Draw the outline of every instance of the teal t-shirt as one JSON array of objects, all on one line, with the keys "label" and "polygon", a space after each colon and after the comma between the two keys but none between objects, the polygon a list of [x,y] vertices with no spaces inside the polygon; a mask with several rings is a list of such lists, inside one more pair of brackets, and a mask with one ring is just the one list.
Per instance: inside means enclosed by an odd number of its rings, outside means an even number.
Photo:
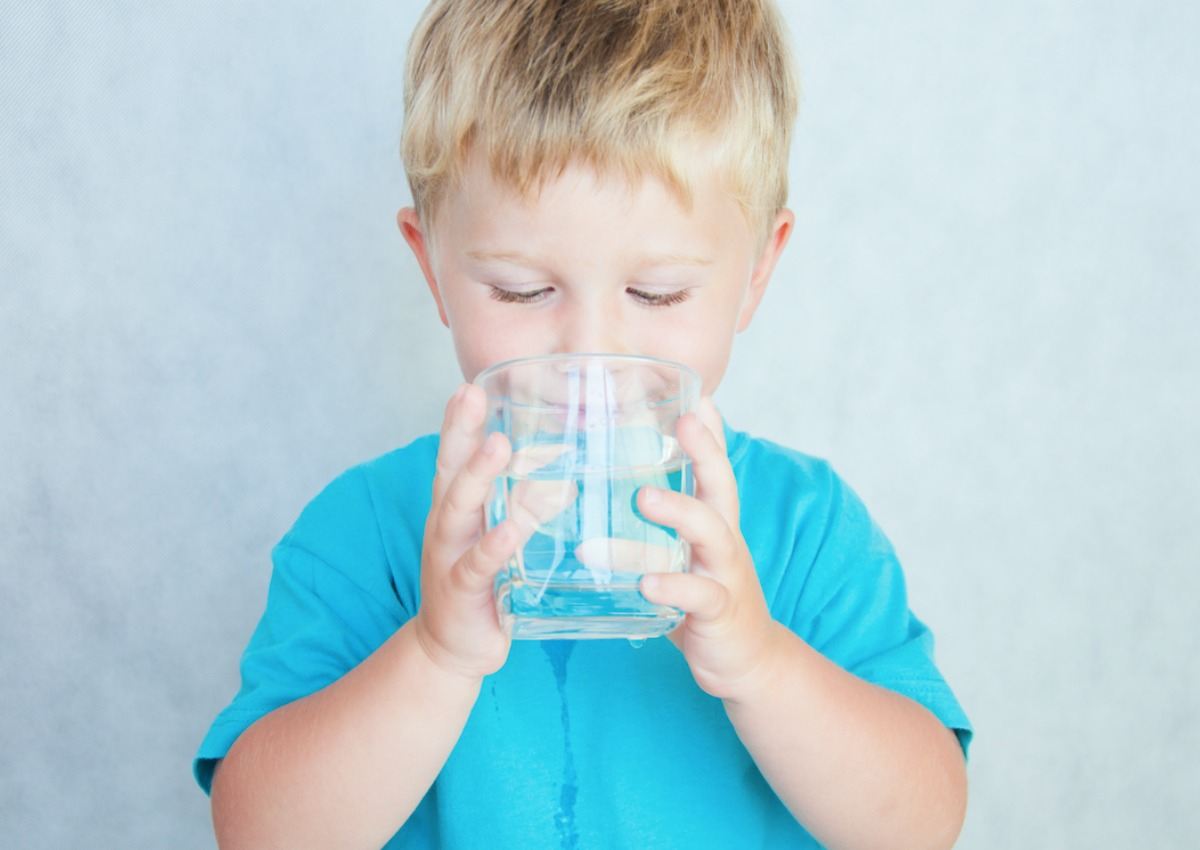
[{"label": "teal t-shirt", "polygon": [[[770,789],[729,723],[721,702],[698,689],[681,654],[661,637],[636,648],[626,641],[514,641],[506,666],[486,680],[461,737],[424,801],[386,848],[563,848],[797,848],[818,846]],[[311,503],[276,548],[266,610],[241,660],[242,687],[232,703],[215,719],[194,760],[197,780],[208,791],[214,763],[259,716],[338,680],[384,641],[418,609],[420,549],[430,496],[438,438],[431,436],[342,474]],[[892,548],[853,492],[820,460],[729,430],[729,456],[739,484],[742,528],[773,616],[846,670],[925,705],[967,745],[970,724],[932,660],[932,635],[909,610],[902,573]]]}]

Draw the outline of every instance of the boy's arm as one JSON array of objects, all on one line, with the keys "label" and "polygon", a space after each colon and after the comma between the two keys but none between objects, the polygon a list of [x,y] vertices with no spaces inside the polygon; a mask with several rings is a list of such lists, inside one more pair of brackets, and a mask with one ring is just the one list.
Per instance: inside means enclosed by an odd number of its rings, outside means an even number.
[{"label": "boy's arm", "polygon": [[424,795],[457,741],[478,693],[480,680],[446,671],[428,657],[415,634],[417,623],[412,619],[360,665],[323,690],[275,710],[252,725],[235,742],[215,773],[212,788],[212,813],[218,845],[222,848],[381,847],[401,826]]},{"label": "boy's arm", "polygon": [[639,495],[639,505],[648,519],[673,527],[692,544],[693,562],[690,574],[650,574],[643,581],[643,593],[652,601],[681,608],[688,616],[670,637],[683,652],[699,687],[724,701],[728,716],[765,778],[799,821],[829,848],[904,847],[950,848],[962,826],[966,801],[965,761],[955,735],[921,705],[854,676],[820,654],[783,625],[771,619],[748,549],[740,534],[736,483],[719,435],[723,433],[716,409],[706,402],[706,425],[694,416],[681,421],[677,436],[694,462],[698,498],[645,489]]},{"label": "boy's arm", "polygon": [[775,647],[765,654],[771,660],[724,699],[726,710],[742,741],[771,786],[805,826],[829,848],[903,847],[952,848],[962,826],[966,804],[965,761],[956,736],[924,707],[902,695],[871,684],[851,674],[817,652],[781,624],[774,623]]},{"label": "boy's arm", "polygon": [[421,573],[422,604],[417,614],[364,661],[328,687],[265,715],[238,738],[218,767],[212,786],[213,820],[220,848],[379,848],[399,829],[425,794],[460,736],[485,676],[499,668],[507,657],[509,642],[498,627],[491,594],[494,575],[517,547],[519,534],[511,522],[503,524],[480,536],[482,508],[493,480],[506,463],[510,449],[502,437],[482,441],[483,402],[478,388],[464,387],[448,405],[438,456],[432,507],[426,526]]}]

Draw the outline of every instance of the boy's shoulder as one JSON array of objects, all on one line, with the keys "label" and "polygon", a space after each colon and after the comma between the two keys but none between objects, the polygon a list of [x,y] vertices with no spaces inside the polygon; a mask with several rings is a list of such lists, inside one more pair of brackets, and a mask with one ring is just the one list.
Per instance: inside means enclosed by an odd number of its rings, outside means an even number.
[{"label": "boy's shoulder", "polygon": [[[859,496],[835,470],[829,461],[771,441],[726,428],[726,437],[730,460],[738,485],[742,531],[753,549],[770,550],[767,562],[787,560],[794,569],[798,566],[796,556],[804,563],[815,562],[818,556],[839,563],[842,555],[852,559],[856,552],[870,551],[892,559],[891,547]],[[776,551],[781,546],[789,549],[786,558],[782,550]]]},{"label": "boy's shoulder", "polygon": [[351,466],[331,480],[305,506],[294,524],[280,542],[282,546],[294,546],[311,549],[319,544],[326,547],[329,541],[355,541],[359,545],[366,539],[377,538],[385,532],[409,530],[419,536],[429,509],[438,443],[438,435],[426,435],[404,446]]},{"label": "boy's shoulder", "polygon": [[747,432],[735,430],[727,422],[725,426],[725,439],[731,464],[735,467],[748,464],[753,465],[776,463],[799,474],[805,474],[821,477],[833,474],[831,466],[827,460],[766,438],[755,436]]},{"label": "boy's shoulder", "polygon": [[725,437],[730,464],[738,481],[741,499],[753,498],[765,490],[776,494],[811,495],[820,493],[832,497],[847,488],[828,460],[770,440],[732,429],[726,424]]},{"label": "boy's shoulder", "polygon": [[340,473],[321,489],[305,509],[306,512],[317,512],[342,506],[356,507],[380,497],[390,497],[413,492],[413,482],[426,478],[432,483],[438,445],[438,435],[434,434],[418,438],[404,446],[390,450],[383,454],[354,464]]},{"label": "boy's shoulder", "polygon": [[351,467],[344,475],[360,475],[369,480],[387,481],[398,478],[410,478],[414,476],[427,475],[432,479],[433,472],[440,440],[439,434],[431,433],[417,438],[405,445],[388,451]]}]

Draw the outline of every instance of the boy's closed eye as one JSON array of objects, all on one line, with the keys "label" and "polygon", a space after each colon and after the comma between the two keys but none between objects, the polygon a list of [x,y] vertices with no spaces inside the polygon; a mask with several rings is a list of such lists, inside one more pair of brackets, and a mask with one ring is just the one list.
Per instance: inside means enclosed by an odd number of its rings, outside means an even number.
[{"label": "boy's closed eye", "polygon": [[654,307],[664,307],[682,303],[691,296],[691,288],[686,288],[658,291],[645,288],[628,287],[625,291],[644,305]]},{"label": "boy's closed eye", "polygon": [[489,295],[492,299],[503,303],[524,304],[533,303],[541,300],[553,291],[552,287],[540,287],[532,289],[514,289],[492,285],[489,290]]},{"label": "boy's closed eye", "polygon": [[[691,288],[656,291],[648,288],[628,287],[624,291],[641,304],[651,307],[663,307],[679,304],[687,300],[691,294]],[[502,303],[527,304],[538,302],[551,294],[555,288],[547,286],[530,289],[514,289],[492,285],[489,292],[491,298]]]}]

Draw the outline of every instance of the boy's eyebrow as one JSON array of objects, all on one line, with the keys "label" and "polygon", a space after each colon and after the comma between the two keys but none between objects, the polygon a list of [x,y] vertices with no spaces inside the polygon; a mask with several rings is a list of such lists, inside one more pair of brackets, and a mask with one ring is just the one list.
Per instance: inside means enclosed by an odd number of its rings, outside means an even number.
[{"label": "boy's eyebrow", "polygon": [[678,254],[652,254],[639,257],[638,266],[662,266],[671,265],[694,266],[707,266],[715,263],[715,259],[710,257]]},{"label": "boy's eyebrow", "polygon": [[529,266],[538,265],[538,261],[532,256],[518,252],[508,251],[467,250],[464,254],[470,259],[485,262],[501,262]]},{"label": "boy's eyebrow", "polygon": [[[464,253],[470,259],[483,262],[501,262],[530,267],[538,267],[542,262],[536,257],[517,251],[468,250]],[[641,267],[678,265],[685,266],[708,266],[715,263],[715,258],[671,253],[669,254],[650,254],[639,257],[635,264]]]}]

